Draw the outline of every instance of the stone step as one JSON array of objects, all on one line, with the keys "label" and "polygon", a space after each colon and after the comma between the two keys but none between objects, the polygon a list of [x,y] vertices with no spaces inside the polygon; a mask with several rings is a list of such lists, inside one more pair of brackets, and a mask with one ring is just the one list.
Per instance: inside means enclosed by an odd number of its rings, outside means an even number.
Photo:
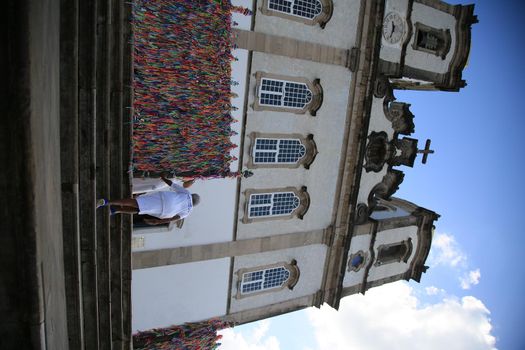
[{"label": "stone step", "polygon": [[[110,1],[97,1],[96,12],[96,102],[96,135],[95,139],[96,171],[96,198],[107,198],[110,190],[110,92],[110,81],[114,79],[111,64],[115,58],[110,49],[109,25],[110,19]],[[96,212],[96,239],[98,316],[99,350],[109,350],[112,346],[111,321],[110,274],[110,222],[107,210],[101,209]]]},{"label": "stone step", "polygon": [[78,79],[79,101],[79,147],[78,151],[79,163],[79,206],[81,274],[83,319],[83,345],[86,350],[99,349],[99,326],[98,283],[97,272],[98,268],[97,249],[96,210],[95,212],[97,167],[96,160],[96,149],[97,75],[97,1],[91,0],[79,1],[78,38]]},{"label": "stone step", "polygon": [[[129,17],[124,17],[124,2],[117,0],[111,0],[110,5],[111,14],[109,24],[110,48],[113,58],[111,62],[110,103],[110,188],[109,198],[124,198],[128,192],[129,183],[126,179],[127,169],[124,165],[124,154],[129,153],[129,144],[130,136],[124,134],[125,123],[130,123],[129,119],[123,120],[127,116],[128,106],[124,105],[124,60],[123,56],[124,48],[123,27],[128,25]],[[111,274],[110,278],[111,308],[111,332],[113,349],[125,349],[126,340],[130,336],[125,336],[123,328],[123,292],[122,269],[122,258],[123,254],[122,245],[124,241],[122,216],[118,215],[111,218],[110,225],[110,258]]]},{"label": "stone step", "polygon": [[[121,7],[123,11],[122,20],[124,24],[122,25],[123,47],[123,107],[123,124],[122,135],[123,135],[121,147],[122,151],[122,162],[126,167],[122,175],[121,179],[123,187],[123,197],[132,197],[132,173],[129,172],[130,168],[132,152],[132,125],[133,116],[132,112],[133,98],[132,82],[133,72],[133,39],[130,21],[132,17],[132,11],[131,2],[121,2]],[[122,255],[121,259],[122,265],[122,311],[123,343],[126,350],[132,348],[132,312],[131,287],[132,273],[131,250],[132,220],[132,216],[126,216],[122,218]]]},{"label": "stone step", "polygon": [[[124,169],[121,150],[122,140],[123,108],[122,93],[122,15],[121,2],[117,0],[111,0],[109,4],[108,31],[110,43],[109,47],[112,58],[110,65],[111,75],[109,99],[110,121],[110,140],[109,144],[110,154],[110,190],[107,195],[111,198],[123,198],[123,185],[121,179]],[[122,337],[122,264],[121,260],[122,252],[122,223],[120,215],[110,218],[110,268],[111,326],[111,332],[112,348],[120,350],[123,348]]]},{"label": "stone step", "polygon": [[131,152],[131,86],[132,66],[131,53],[130,4],[120,0],[62,0],[61,5],[62,16],[61,23],[61,96],[62,184],[65,266],[69,345],[71,349],[131,349],[131,222],[129,217],[114,216],[110,218],[108,209],[95,210],[96,199],[103,197],[118,198],[129,197],[131,193],[131,181],[127,171]]},{"label": "stone step", "polygon": [[79,159],[78,155],[79,141],[78,58],[78,0],[63,0],[61,4],[60,31],[60,128],[62,207],[63,242],[64,262],[64,278],[66,282],[65,294],[66,298],[68,337],[70,349],[82,349],[83,340],[83,317],[80,251],[79,184]]}]

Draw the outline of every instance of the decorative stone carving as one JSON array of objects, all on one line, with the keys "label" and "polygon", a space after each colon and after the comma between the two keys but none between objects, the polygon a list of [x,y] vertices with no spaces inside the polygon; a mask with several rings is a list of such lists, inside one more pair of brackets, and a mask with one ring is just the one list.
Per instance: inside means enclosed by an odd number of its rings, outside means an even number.
[{"label": "decorative stone carving", "polygon": [[382,181],[372,188],[368,198],[368,206],[371,213],[377,204],[377,198],[387,200],[397,191],[404,178],[403,172],[399,170],[389,169],[387,173],[383,178]]},{"label": "decorative stone carving", "polygon": [[413,166],[417,153],[417,140],[415,139],[405,137],[402,139],[395,139],[389,142],[387,132],[371,132],[368,138],[368,143],[365,152],[365,162],[364,167],[367,172],[379,172],[387,162],[390,166],[404,165],[411,167]]},{"label": "decorative stone carving", "polygon": [[306,158],[303,164],[303,165],[305,169],[309,169],[311,164],[312,164],[316,157],[318,153],[318,152],[315,141],[314,140],[314,135],[312,134],[308,134],[307,137],[307,142],[306,142],[309,147],[309,149],[312,151],[308,154],[308,158]]},{"label": "decorative stone carving", "polygon": [[396,133],[405,135],[409,135],[414,132],[415,126],[413,120],[414,116],[409,109],[410,104],[399,102],[391,102],[386,105],[385,111],[385,115],[388,120],[392,122],[392,126]]},{"label": "decorative stone carving", "polygon": [[376,193],[380,198],[385,199],[389,199],[398,189],[404,178],[404,173],[399,170],[390,169],[384,177],[383,176],[382,182],[384,190],[378,191]]},{"label": "decorative stone carving", "polygon": [[364,203],[359,203],[356,208],[355,215],[355,223],[358,225],[362,224],[367,222],[370,212],[368,206]]},{"label": "decorative stone carving", "polygon": [[393,96],[393,91],[390,83],[388,78],[385,76],[380,76],[380,77],[376,79],[374,89],[374,96],[377,98],[381,98],[386,97],[386,99],[390,101],[394,99]]},{"label": "decorative stone carving", "polygon": [[312,100],[309,106],[309,111],[312,116],[316,116],[316,114],[318,110],[321,106],[323,101],[323,91],[322,87],[320,83],[320,79],[317,78],[312,82],[313,86],[313,90],[314,96],[313,94]]},{"label": "decorative stone carving", "polygon": [[367,172],[373,171],[378,172],[382,169],[386,161],[392,157],[391,148],[388,141],[388,135],[384,132],[372,132],[368,137],[368,142],[367,147],[365,151],[365,162],[364,167]]},{"label": "decorative stone carving", "polygon": [[310,197],[307,191],[307,186],[302,186],[300,191],[299,193],[302,203],[302,210],[298,211],[297,216],[299,219],[303,220],[305,215],[309,208],[310,204]]},{"label": "decorative stone carving", "polygon": [[395,154],[390,158],[388,160],[389,165],[394,166],[403,165],[413,167],[415,159],[417,155],[417,146],[418,140],[410,138],[405,137],[402,139],[394,139],[390,144],[391,148],[395,149]]},{"label": "decorative stone carving", "polygon": [[292,259],[290,263],[290,267],[292,267],[292,272],[291,279],[288,285],[288,289],[291,290],[293,290],[299,279],[300,275],[300,271],[297,265],[297,261],[296,259]]}]

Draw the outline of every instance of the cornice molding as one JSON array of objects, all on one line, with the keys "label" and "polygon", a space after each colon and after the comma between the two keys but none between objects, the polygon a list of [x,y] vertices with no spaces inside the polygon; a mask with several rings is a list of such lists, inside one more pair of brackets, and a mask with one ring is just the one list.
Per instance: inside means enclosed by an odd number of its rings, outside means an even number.
[{"label": "cornice molding", "polygon": [[381,42],[381,26],[384,9],[384,1],[363,1],[361,9],[356,46],[359,51],[356,68],[355,80],[352,81],[353,87],[348,109],[349,128],[343,154],[343,171],[340,177],[341,184],[338,188],[338,199],[336,203],[336,213],[334,223],[335,234],[333,243],[328,255],[323,283],[324,294],[323,298],[325,302],[337,309],[339,304],[343,288],[342,283],[345,272],[351,238],[355,222],[356,203],[363,165],[372,101],[374,94],[378,59]]}]

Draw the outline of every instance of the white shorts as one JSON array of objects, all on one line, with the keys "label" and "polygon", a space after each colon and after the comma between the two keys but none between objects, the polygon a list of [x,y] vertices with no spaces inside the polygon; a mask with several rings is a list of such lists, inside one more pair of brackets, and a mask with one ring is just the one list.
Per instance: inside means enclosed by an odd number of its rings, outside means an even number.
[{"label": "white shorts", "polygon": [[161,195],[157,192],[153,192],[148,194],[144,194],[137,197],[136,198],[139,208],[139,214],[144,215],[149,215],[158,217],[161,215],[163,207]]}]

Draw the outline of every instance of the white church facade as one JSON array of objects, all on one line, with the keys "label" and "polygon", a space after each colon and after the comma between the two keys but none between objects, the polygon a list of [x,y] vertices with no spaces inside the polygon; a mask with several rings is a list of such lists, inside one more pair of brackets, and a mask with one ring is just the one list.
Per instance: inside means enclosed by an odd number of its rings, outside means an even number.
[{"label": "white church facade", "polygon": [[[239,324],[325,303],[337,308],[341,298],[396,280],[420,280],[430,248],[434,224],[440,215],[393,196],[404,177],[403,168],[413,166],[418,156],[426,158],[431,151],[410,136],[415,127],[409,104],[395,100],[395,89],[457,91],[466,85],[461,76],[469,55],[471,25],[476,22],[473,5],[455,6],[436,0],[261,0],[254,4],[251,22],[234,30],[240,64],[234,69],[235,79],[243,82],[233,104],[238,106],[239,155],[234,170],[245,174],[238,179],[223,179],[197,182],[190,190],[201,194],[201,203],[182,225],[136,228],[133,233],[133,329],[138,330],[221,317]],[[155,188],[155,180],[135,179],[135,193]]]}]

